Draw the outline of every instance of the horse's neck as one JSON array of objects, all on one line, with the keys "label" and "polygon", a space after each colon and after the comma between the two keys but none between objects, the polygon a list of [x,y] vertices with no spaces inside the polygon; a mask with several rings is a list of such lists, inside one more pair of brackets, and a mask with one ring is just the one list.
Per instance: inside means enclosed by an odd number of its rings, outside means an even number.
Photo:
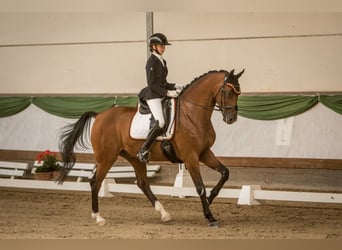
[{"label": "horse's neck", "polygon": [[220,85],[223,80],[223,76],[215,74],[201,79],[197,82],[190,86],[186,93],[180,97],[184,104],[182,110],[189,118],[190,116],[193,123],[210,123],[212,114],[214,109],[215,103],[214,97],[218,90]]},{"label": "horse's neck", "polygon": [[215,105],[215,102],[214,97],[223,81],[223,76],[220,74],[216,74],[214,75],[210,75],[199,80],[191,86],[189,88],[186,93],[181,98],[198,106],[204,107],[207,109],[213,109]]}]

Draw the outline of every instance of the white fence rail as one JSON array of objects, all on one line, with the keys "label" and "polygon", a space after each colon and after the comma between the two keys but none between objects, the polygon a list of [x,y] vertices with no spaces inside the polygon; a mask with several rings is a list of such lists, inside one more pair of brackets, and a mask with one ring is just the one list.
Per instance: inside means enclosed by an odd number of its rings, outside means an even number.
[{"label": "white fence rail", "polygon": [[[237,199],[237,204],[244,205],[258,205],[265,201],[286,201],[342,204],[342,193],[336,193],[301,192],[293,191],[282,191],[262,190],[260,186],[256,185],[245,185],[240,189],[233,189],[225,188],[221,189],[218,197],[225,198]],[[0,175],[6,178],[0,178],[0,187],[7,187],[33,189],[65,190],[72,191],[85,191],[90,192],[90,186],[88,181],[65,181],[62,186],[53,181],[37,180],[21,178],[28,169],[28,163],[12,163],[0,161]],[[191,181],[188,172],[181,163],[178,174],[175,181],[174,186],[159,186],[155,185],[151,186],[152,191],[157,195],[166,195],[182,197],[197,197],[198,195]],[[116,172],[128,171],[133,174],[132,169],[125,167],[114,167],[111,173],[109,173],[111,178],[106,178],[104,181],[100,191],[99,196],[104,197],[111,197],[115,193],[131,193],[142,194],[142,191],[134,184],[117,184],[113,178],[115,176],[120,178],[123,176],[112,174]],[[150,166],[151,178],[158,172],[161,166]],[[210,193],[211,188],[207,188],[207,193]],[[79,172],[84,178],[82,171]],[[87,171],[90,167],[86,166]],[[134,175],[130,175],[132,178]]]}]

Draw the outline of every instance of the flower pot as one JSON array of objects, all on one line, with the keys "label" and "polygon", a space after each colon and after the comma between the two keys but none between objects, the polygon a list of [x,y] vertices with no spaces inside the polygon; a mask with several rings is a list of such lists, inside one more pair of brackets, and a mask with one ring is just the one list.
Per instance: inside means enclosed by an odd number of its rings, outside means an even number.
[{"label": "flower pot", "polygon": [[60,172],[58,171],[53,171],[51,175],[51,180],[52,180],[56,181],[59,177],[60,176]]},{"label": "flower pot", "polygon": [[51,172],[38,172],[40,173],[35,173],[34,176],[35,179],[38,180],[50,180],[52,175]]}]

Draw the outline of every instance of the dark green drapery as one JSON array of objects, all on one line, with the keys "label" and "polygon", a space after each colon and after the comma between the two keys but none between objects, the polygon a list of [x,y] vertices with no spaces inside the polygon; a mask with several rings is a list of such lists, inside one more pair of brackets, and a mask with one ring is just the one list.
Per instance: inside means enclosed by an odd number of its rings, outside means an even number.
[{"label": "dark green drapery", "polygon": [[100,112],[109,108],[115,105],[116,97],[101,98],[103,97],[33,97],[32,103],[47,112],[54,115],[63,117],[68,118],[76,118],[80,117],[83,113],[87,111],[91,111]]},{"label": "dark green drapery", "polygon": [[32,103],[41,109],[51,114],[62,117],[69,118],[77,118],[81,116],[84,112],[89,111],[101,112],[113,106],[136,106],[138,98],[136,97],[0,97],[0,117],[4,117],[16,114],[25,109]]},{"label": "dark green drapery", "polygon": [[29,97],[4,97],[0,98],[0,117],[4,117],[13,115],[20,112],[28,107],[31,103],[31,98]]},{"label": "dark green drapery", "polygon": [[342,97],[341,95],[337,96],[338,95],[334,96],[320,96],[319,99],[321,103],[330,109],[340,114],[342,114]]},{"label": "dark green drapery", "polygon": [[[16,114],[28,107],[31,103],[51,114],[67,118],[79,118],[84,112],[89,111],[101,112],[113,106],[136,106],[138,99],[136,96],[123,97],[118,97],[0,97],[0,117],[4,117]],[[337,113],[342,114],[342,95],[332,95],[310,96],[304,95],[292,96],[282,96],[277,95],[273,96],[240,96],[238,100],[239,110],[239,115],[247,118],[261,120],[272,120],[284,118],[300,114],[310,109],[319,102]]]},{"label": "dark green drapery", "polygon": [[318,103],[318,96],[241,96],[238,100],[238,104],[239,110],[238,114],[244,117],[252,119],[263,120],[272,120],[284,118],[292,116],[297,115],[306,111]]}]

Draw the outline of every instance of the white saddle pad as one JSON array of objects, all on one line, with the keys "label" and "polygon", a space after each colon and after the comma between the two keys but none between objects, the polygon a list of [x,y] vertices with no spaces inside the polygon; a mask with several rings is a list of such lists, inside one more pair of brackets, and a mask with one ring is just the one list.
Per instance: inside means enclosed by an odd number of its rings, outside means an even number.
[{"label": "white saddle pad", "polygon": [[[139,113],[139,105],[141,104],[138,104],[137,112],[135,114],[132,120],[130,128],[130,136],[134,139],[146,139],[149,131],[150,122],[151,114],[143,114]],[[171,111],[170,124],[168,124],[168,128],[165,134],[161,136],[157,137],[157,140],[170,139],[173,135],[174,131],[175,117],[175,99],[171,99]]]}]

